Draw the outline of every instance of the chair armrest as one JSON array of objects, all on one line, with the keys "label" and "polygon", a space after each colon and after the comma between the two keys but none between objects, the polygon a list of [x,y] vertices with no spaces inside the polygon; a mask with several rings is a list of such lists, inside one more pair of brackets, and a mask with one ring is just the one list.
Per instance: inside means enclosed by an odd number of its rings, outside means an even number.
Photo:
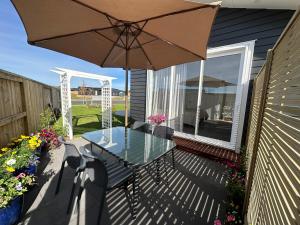
[{"label": "chair armrest", "polygon": [[79,172],[84,171],[86,167],[86,160],[83,156],[82,158],[81,156],[80,163],[79,167],[76,168],[76,174]]},{"label": "chair armrest", "polygon": [[82,152],[82,156],[86,158],[94,159],[99,160],[105,163],[106,163],[106,159],[102,158],[104,157],[99,156],[95,156],[85,152]]}]

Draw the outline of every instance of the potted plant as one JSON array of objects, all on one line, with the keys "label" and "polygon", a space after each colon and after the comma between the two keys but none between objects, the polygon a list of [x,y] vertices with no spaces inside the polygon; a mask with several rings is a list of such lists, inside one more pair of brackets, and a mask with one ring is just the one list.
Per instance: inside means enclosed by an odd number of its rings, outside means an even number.
[{"label": "potted plant", "polygon": [[[36,137],[24,137],[17,146],[12,149],[5,151],[2,155],[0,159],[0,166],[2,170],[15,175],[17,175],[22,172],[28,174],[34,175],[36,172],[37,168],[38,158],[35,154],[35,149],[40,145],[40,141],[36,141]],[[3,149],[2,147],[2,151],[3,153]]]},{"label": "potted plant", "polygon": [[154,127],[157,126],[161,125],[162,123],[166,121],[167,117],[163,114],[155,114],[157,115],[152,115],[148,117],[148,119],[150,123],[150,125],[151,123],[153,127],[152,128],[152,132],[154,131]]},{"label": "potted plant", "polygon": [[0,217],[1,225],[11,225],[16,223],[21,213],[22,205],[22,198],[23,194],[27,191],[29,186],[33,185],[34,181],[34,177],[31,175],[26,175],[25,173],[21,173],[14,177],[11,173],[8,173],[2,170],[0,176]]}]

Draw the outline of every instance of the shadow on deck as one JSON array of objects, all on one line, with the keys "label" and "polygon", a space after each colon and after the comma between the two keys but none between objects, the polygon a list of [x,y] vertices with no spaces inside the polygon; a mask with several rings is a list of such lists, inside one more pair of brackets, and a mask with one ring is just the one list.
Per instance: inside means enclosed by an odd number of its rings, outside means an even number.
[{"label": "shadow on deck", "polygon": [[[140,199],[138,207],[138,214],[136,219],[132,220],[130,209],[130,195],[123,190],[117,189],[107,193],[107,198],[101,224],[105,225],[136,224],[176,224],[199,225],[212,224],[217,217],[223,217],[225,214],[225,206],[224,201],[226,197],[225,185],[226,181],[226,169],[224,165],[216,162],[184,151],[176,150],[176,170],[168,167],[168,176],[162,175],[162,182],[157,186],[151,175],[152,174],[142,169]],[[72,216],[67,216],[66,211],[69,196],[73,178],[73,172],[66,167],[61,186],[61,192],[55,197],[54,192],[58,176],[57,175],[63,154],[63,149],[54,150],[53,158],[44,171],[45,175],[49,176],[49,171],[54,171],[53,175],[47,182],[43,182],[43,186],[38,186],[39,192],[32,205],[24,215],[20,224],[38,225],[40,224],[47,225],[80,224],[95,225],[98,213],[97,188],[91,184],[87,183],[87,187],[82,196],[79,209],[75,209]],[[84,144],[81,139],[79,144]],[[30,199],[30,192],[27,198]]]}]

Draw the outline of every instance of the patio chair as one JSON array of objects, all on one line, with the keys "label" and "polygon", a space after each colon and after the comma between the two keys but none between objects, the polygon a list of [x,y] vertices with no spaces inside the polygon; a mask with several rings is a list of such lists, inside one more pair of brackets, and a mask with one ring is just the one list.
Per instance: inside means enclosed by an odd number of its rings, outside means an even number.
[{"label": "patio chair", "polygon": [[154,128],[153,135],[154,135],[158,137],[164,138],[169,140],[173,140],[172,139],[174,133],[174,129],[171,128],[166,126],[157,126]]},{"label": "patio chair", "polygon": [[145,122],[139,121],[135,121],[133,125],[131,127],[132,129],[140,131],[145,133],[149,133],[149,124]]},{"label": "patio chair", "polygon": [[[126,190],[129,182],[133,182],[133,170],[125,165],[120,161],[114,163],[106,164],[101,160],[95,156],[84,153],[83,152],[83,156],[86,162],[85,168],[81,182],[77,200],[77,206],[79,205],[82,193],[85,187],[86,177],[87,174],[89,179],[91,183],[99,187],[99,191],[97,191],[97,195],[99,195],[101,199],[100,200],[100,207],[97,222],[98,225],[101,221],[101,217],[103,206],[105,200],[106,192],[116,188],[122,187],[126,187]],[[72,201],[70,204],[72,205]]]},{"label": "patio chair", "polygon": [[[65,148],[65,152],[63,158],[59,175],[58,181],[55,192],[55,195],[57,195],[59,191],[62,177],[63,175],[65,164],[67,161],[68,166],[75,171],[72,188],[70,198],[71,200],[73,197],[77,180],[80,176],[80,174],[84,171],[85,167],[85,162],[76,146],[74,144],[66,142],[65,141],[62,137],[59,137],[58,140],[60,143],[64,144]],[[69,212],[71,205],[68,205],[67,213],[68,212]]]},{"label": "patio chair", "polygon": [[108,185],[109,181],[107,169],[103,161],[100,160],[94,157],[91,157],[86,155],[85,158],[87,157],[88,158],[86,162],[86,168],[83,174],[83,177],[81,183],[77,201],[78,206],[81,198],[82,192],[84,189],[84,185],[86,177],[87,174],[88,176],[89,181],[90,180],[92,184],[97,186],[97,196],[99,196],[99,201],[100,205],[99,206],[97,220],[97,224],[100,224],[102,214],[106,195],[106,191],[107,191],[109,186]]}]

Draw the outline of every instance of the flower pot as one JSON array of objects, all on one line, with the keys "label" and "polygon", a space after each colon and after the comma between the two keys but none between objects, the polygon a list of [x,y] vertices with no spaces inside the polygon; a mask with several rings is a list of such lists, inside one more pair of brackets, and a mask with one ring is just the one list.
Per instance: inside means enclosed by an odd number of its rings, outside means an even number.
[{"label": "flower pot", "polygon": [[33,164],[32,164],[27,167],[28,168],[23,169],[23,172],[29,175],[35,175],[37,172],[37,165]]},{"label": "flower pot", "polygon": [[24,173],[28,175],[36,175],[37,171],[37,165],[33,164],[31,164],[27,167],[21,168],[15,171],[14,174],[16,176],[20,174],[20,173]]},{"label": "flower pot", "polygon": [[21,214],[22,206],[22,197],[17,197],[11,201],[9,205],[8,205],[4,208],[0,208],[0,219],[1,225],[10,225],[15,224],[18,220]]}]

